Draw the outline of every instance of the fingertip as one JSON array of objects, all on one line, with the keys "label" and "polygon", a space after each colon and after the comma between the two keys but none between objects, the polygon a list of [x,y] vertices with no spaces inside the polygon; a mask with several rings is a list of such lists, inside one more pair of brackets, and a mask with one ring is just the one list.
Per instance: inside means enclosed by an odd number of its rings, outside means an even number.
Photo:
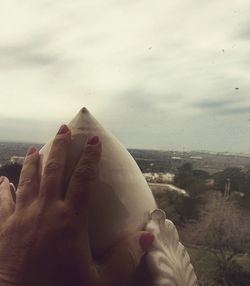
[{"label": "fingertip", "polygon": [[3,176],[1,176],[0,179],[0,183],[1,185],[4,180],[6,178]]},{"label": "fingertip", "polygon": [[90,136],[88,140],[87,140],[84,152],[88,157],[91,157],[93,162],[99,162],[99,161],[101,157],[102,147],[102,143],[99,138],[98,136],[92,136],[91,138]]},{"label": "fingertip", "polygon": [[87,140],[85,148],[87,150],[100,150],[102,144],[100,139],[99,137],[95,135],[96,136],[90,136]]},{"label": "fingertip", "polygon": [[98,136],[94,136],[90,137],[87,141],[87,144],[90,145],[97,145],[100,141]]},{"label": "fingertip", "polygon": [[36,164],[37,162],[40,157],[40,155],[38,149],[34,146],[30,146],[28,150],[26,156],[24,160],[23,167],[23,169],[25,165]]},{"label": "fingertip", "polygon": [[61,126],[58,131],[57,134],[58,135],[60,135],[68,133],[70,131],[67,125],[65,124],[61,125]]},{"label": "fingertip", "polygon": [[127,279],[133,274],[140,264],[142,259],[146,252],[150,249],[155,238],[153,234],[145,231],[138,231],[117,244],[112,250],[112,254],[109,258],[106,265],[106,271],[104,276],[108,277],[109,281],[112,281],[111,285],[115,285],[119,282],[123,280]]},{"label": "fingertip", "polygon": [[30,146],[28,149],[27,154],[26,152],[26,156],[28,156],[34,154],[37,150],[38,149],[34,146]]},{"label": "fingertip", "polygon": [[141,248],[144,252],[146,252],[150,250],[153,244],[155,238],[154,234],[153,234],[149,232],[145,232],[143,233],[142,233],[139,239],[139,243]]},{"label": "fingertip", "polygon": [[5,176],[1,176],[0,179],[0,184],[7,183],[9,183],[9,181],[7,177]]}]

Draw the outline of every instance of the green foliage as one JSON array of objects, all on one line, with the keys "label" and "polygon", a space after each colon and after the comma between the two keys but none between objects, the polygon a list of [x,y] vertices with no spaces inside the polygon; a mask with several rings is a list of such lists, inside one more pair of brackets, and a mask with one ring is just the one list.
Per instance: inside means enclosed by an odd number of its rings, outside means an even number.
[{"label": "green foliage", "polygon": [[233,191],[241,191],[243,186],[245,185],[246,179],[244,172],[239,168],[235,167],[230,167],[232,168],[226,168],[224,171],[216,173],[213,177],[214,177],[216,185],[216,189],[221,191],[224,192],[226,180],[229,179],[230,179],[231,189]]},{"label": "green foliage", "polygon": [[155,195],[155,197],[157,204],[159,208],[165,211],[167,218],[174,222],[177,225],[179,225],[181,221],[181,214],[177,212],[179,211],[177,209],[179,205],[183,205],[182,200],[182,196],[174,192],[166,192],[162,193],[159,193]]},{"label": "green foliage", "polygon": [[188,192],[188,196],[181,195],[178,193],[169,191],[165,192],[158,192],[155,196],[158,206],[166,212],[167,217],[179,226],[184,225],[187,221],[191,220],[198,219],[199,213],[199,209],[204,203],[203,194],[207,189],[206,183],[206,179],[209,178],[209,174],[207,172],[199,170],[193,170],[191,163],[184,163],[180,168],[179,166],[178,171],[175,177],[175,185],[181,188],[186,190]]},{"label": "green foliage", "polygon": [[230,178],[230,191],[231,197],[233,197],[240,205],[243,209],[250,210],[250,170],[244,173],[240,168],[226,168],[224,171],[214,174],[213,177],[215,181],[215,189],[221,192],[222,193],[224,193],[226,180]]},{"label": "green foliage", "polygon": [[201,170],[192,170],[192,173],[194,177],[198,180],[205,180],[210,178],[210,176],[208,172]]},{"label": "green foliage", "polygon": [[191,197],[185,196],[176,192],[171,191],[167,191],[167,192],[155,194],[155,197],[158,207],[165,211],[167,218],[173,221],[177,226],[181,226],[185,224],[187,221],[191,220],[198,219],[199,215],[199,208],[203,203],[202,198],[200,197]]},{"label": "green foliage", "polygon": [[194,177],[192,171],[192,164],[190,163],[184,163],[180,168],[179,166],[177,173],[175,177],[175,185],[181,188],[186,189],[194,182]]},{"label": "green foliage", "polygon": [[182,236],[185,242],[195,245],[206,246],[207,251],[211,253],[214,257],[216,272],[213,273],[213,279],[217,282],[213,285],[249,285],[249,273],[246,273],[238,263],[236,259],[237,255],[250,251],[250,240],[249,217],[239,209],[235,203],[217,194],[209,197],[207,205],[200,218],[198,221],[187,224],[186,229],[183,231]]},{"label": "green foliage", "polygon": [[235,261],[233,260],[228,262],[222,261],[217,261],[217,271],[215,279],[215,281],[217,285],[221,285],[236,286],[234,285],[243,286],[249,286],[250,284],[250,273],[243,271],[243,268]]},{"label": "green foliage", "polygon": [[[239,285],[243,286],[250,285],[249,281],[250,269],[250,257],[246,255],[243,262],[241,256],[236,258],[231,263],[227,264],[221,262],[219,263],[215,255],[208,249],[198,247],[192,248],[188,247],[188,252],[190,255],[191,261],[194,267],[196,275],[198,276],[199,285],[204,286],[235,285],[233,286]],[[243,268],[246,264],[248,267]]]},{"label": "green foliage", "polygon": [[206,181],[209,177],[209,175],[207,172],[200,170],[193,170],[192,164],[190,163],[185,163],[180,167],[178,168],[177,173],[175,177],[175,185],[186,190],[192,198],[196,198],[200,196],[207,190]]}]

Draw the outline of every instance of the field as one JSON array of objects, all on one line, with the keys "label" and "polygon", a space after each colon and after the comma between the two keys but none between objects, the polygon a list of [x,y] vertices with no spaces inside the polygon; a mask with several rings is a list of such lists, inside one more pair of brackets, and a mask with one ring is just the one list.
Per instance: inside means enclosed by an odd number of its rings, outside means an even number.
[{"label": "field", "polygon": [[[201,281],[209,281],[213,279],[216,275],[217,271],[216,266],[216,260],[214,255],[209,251],[204,248],[194,247],[187,247],[187,250],[190,256],[191,261],[194,267],[196,274]],[[236,262],[242,267],[244,271],[250,273],[250,255],[240,255],[236,257]],[[208,285],[210,284],[206,284],[204,285]]]}]

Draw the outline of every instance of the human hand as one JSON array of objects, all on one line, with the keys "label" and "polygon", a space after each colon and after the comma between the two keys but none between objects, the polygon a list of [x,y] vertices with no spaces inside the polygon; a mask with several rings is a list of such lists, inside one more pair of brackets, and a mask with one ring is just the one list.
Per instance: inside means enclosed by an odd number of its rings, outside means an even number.
[{"label": "human hand", "polygon": [[92,183],[98,175],[98,165],[101,155],[101,143],[97,137],[90,138],[87,144],[67,186],[65,188],[64,175],[71,134],[67,126],[63,125],[56,136],[54,141],[41,180],[39,176],[39,152],[34,148],[29,149],[24,162],[16,195],[16,204],[12,199],[8,178],[2,177],[0,181],[0,285],[35,285],[39,286],[72,285],[92,286],[116,285],[134,272],[144,254],[150,248],[154,238],[152,234],[140,231],[120,242],[106,255],[96,262],[93,258],[91,252],[88,235],[88,204]]}]

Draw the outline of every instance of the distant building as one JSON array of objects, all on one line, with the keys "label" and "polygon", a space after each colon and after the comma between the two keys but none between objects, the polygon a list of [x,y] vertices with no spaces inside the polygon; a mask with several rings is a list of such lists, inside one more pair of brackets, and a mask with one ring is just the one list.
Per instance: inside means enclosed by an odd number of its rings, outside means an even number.
[{"label": "distant building", "polygon": [[172,183],[174,180],[175,175],[171,173],[159,173],[150,172],[146,173],[143,173],[144,176],[147,182],[164,183]]},{"label": "distant building", "polygon": [[197,160],[202,160],[204,158],[200,156],[190,156],[190,159]]},{"label": "distant building", "polygon": [[148,183],[149,186],[151,190],[154,195],[161,193],[163,193],[171,191],[175,192],[181,195],[186,196],[188,197],[189,195],[186,190],[179,188],[172,184],[166,184],[152,183]]},{"label": "distant building", "polygon": [[12,156],[10,159],[10,161],[13,165],[14,163],[21,164],[22,165],[24,161],[24,158],[26,157],[20,156]]}]

